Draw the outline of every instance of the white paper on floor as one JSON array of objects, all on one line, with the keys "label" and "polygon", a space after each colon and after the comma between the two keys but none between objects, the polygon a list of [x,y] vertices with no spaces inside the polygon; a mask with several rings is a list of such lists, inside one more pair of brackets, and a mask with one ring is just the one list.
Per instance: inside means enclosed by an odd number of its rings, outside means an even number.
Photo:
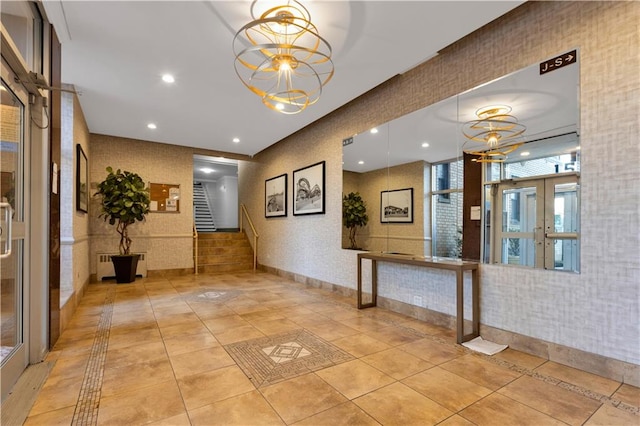
[{"label": "white paper on floor", "polygon": [[469,341],[461,344],[464,346],[472,350],[488,355],[493,355],[502,351],[508,347],[508,345],[502,345],[492,342],[485,340],[481,337],[477,337]]}]

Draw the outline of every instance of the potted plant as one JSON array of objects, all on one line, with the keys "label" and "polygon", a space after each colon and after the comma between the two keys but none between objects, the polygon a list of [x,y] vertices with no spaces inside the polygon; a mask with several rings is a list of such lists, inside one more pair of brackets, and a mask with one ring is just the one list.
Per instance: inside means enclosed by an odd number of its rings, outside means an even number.
[{"label": "potted plant", "polygon": [[108,176],[98,184],[98,190],[93,196],[101,196],[101,212],[99,216],[110,224],[116,226],[116,230],[120,235],[119,251],[120,255],[111,256],[118,283],[129,283],[135,280],[137,265],[140,254],[130,254],[131,239],[128,234],[128,226],[138,221],[143,221],[150,210],[150,199],[149,190],[140,176],[135,173],[120,170],[114,171],[111,167],[107,167]]},{"label": "potted plant", "polygon": [[368,221],[368,216],[366,213],[366,204],[358,192],[350,192],[349,194],[343,197],[343,224],[349,231],[350,249],[358,249],[356,241],[356,233],[357,227],[363,227],[367,225]]}]

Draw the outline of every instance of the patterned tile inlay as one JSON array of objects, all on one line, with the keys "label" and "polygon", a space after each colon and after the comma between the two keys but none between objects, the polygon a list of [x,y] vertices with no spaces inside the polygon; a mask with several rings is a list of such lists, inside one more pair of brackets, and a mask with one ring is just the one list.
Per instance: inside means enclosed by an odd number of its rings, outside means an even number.
[{"label": "patterned tile inlay", "polygon": [[99,404],[101,395],[102,381],[107,350],[112,317],[113,307],[116,294],[116,289],[113,285],[107,292],[101,315],[95,335],[94,340],[80,391],[79,397],[77,401],[71,425],[97,425]]},{"label": "patterned tile inlay", "polygon": [[188,294],[185,298],[189,301],[198,302],[206,302],[223,303],[228,301],[236,297],[243,292],[237,290],[221,289],[200,289],[202,290],[192,293]]},{"label": "patterned tile inlay", "polygon": [[261,387],[324,368],[343,363],[354,359],[351,355],[308,331],[302,329],[282,334],[235,343],[224,346],[227,351],[256,387]]},{"label": "patterned tile inlay", "polygon": [[311,355],[312,354],[297,342],[287,342],[287,343],[276,345],[261,349],[267,355],[275,362],[279,364],[292,361],[296,359]]}]

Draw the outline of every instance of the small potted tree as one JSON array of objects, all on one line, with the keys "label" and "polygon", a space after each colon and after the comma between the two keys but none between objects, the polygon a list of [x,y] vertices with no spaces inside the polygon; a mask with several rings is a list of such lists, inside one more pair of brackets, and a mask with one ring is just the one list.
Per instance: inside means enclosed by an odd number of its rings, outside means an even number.
[{"label": "small potted tree", "polygon": [[368,221],[368,216],[366,213],[366,204],[358,192],[351,192],[343,197],[343,210],[342,214],[344,226],[349,230],[350,249],[358,249],[356,239],[356,233],[357,227],[363,227],[367,225]]},{"label": "small potted tree", "polygon": [[130,254],[131,239],[128,235],[128,226],[138,221],[143,221],[150,210],[150,198],[149,191],[145,183],[139,175],[131,172],[118,170],[114,172],[113,167],[107,167],[108,176],[98,184],[98,191],[93,195],[101,197],[101,211],[99,216],[112,225],[116,225],[116,230],[120,235],[119,251],[120,255],[111,256],[118,283],[129,283],[135,280],[137,265],[140,254]]}]

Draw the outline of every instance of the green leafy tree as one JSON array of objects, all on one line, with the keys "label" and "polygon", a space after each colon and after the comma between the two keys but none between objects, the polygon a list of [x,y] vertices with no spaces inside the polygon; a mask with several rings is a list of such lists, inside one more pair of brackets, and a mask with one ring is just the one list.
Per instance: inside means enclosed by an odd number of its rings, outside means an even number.
[{"label": "green leafy tree", "polygon": [[118,170],[114,172],[112,167],[106,167],[108,174],[105,180],[98,184],[98,190],[93,196],[101,196],[101,217],[111,225],[115,225],[120,237],[119,251],[122,256],[130,253],[131,240],[128,235],[128,226],[138,221],[143,221],[150,210],[150,199],[149,190],[140,176],[131,172]]},{"label": "green leafy tree", "polygon": [[343,225],[349,230],[350,248],[355,249],[357,248],[356,239],[356,233],[357,227],[363,227],[367,225],[368,221],[368,216],[366,213],[366,204],[358,192],[352,192],[343,197]]}]

